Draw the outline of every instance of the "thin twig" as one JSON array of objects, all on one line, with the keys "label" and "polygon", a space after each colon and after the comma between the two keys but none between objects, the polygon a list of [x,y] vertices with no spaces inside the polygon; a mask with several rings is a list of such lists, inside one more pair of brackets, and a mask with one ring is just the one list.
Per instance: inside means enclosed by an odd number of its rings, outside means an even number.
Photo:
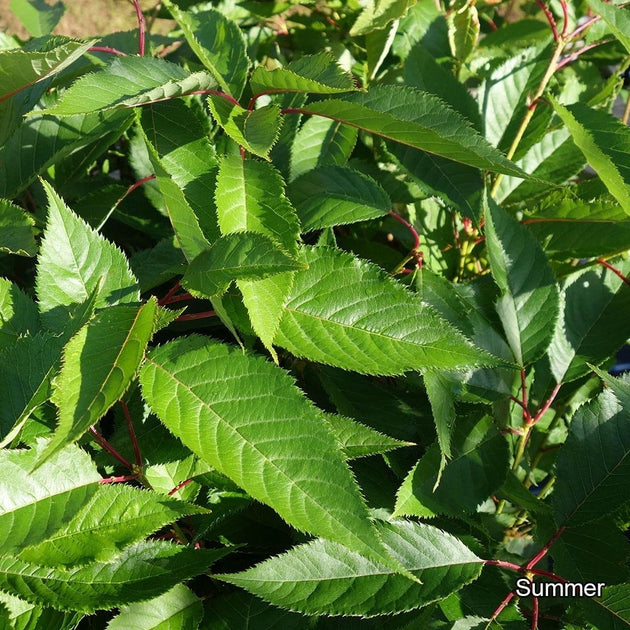
[{"label": "thin twig", "polygon": [[178,317],[173,321],[177,322],[190,321],[195,320],[212,317],[216,315],[216,311],[212,310],[198,313],[189,314],[185,314]]},{"label": "thin twig", "polygon": [[130,185],[123,195],[119,198],[109,211],[101,221],[95,230],[100,231],[111,215],[127,196],[128,196],[136,189],[147,182],[155,179],[157,175],[153,174],[143,178],[136,182]]},{"label": "thin twig", "polygon": [[531,630],[537,630],[538,626],[539,610],[539,602],[538,597],[532,595],[532,615]]},{"label": "thin twig", "polygon": [[133,472],[134,468],[130,462],[129,462],[115,449],[109,443],[96,429],[94,426],[90,426],[90,431],[96,438],[100,446],[127,468]]},{"label": "thin twig", "polygon": [[172,496],[173,495],[181,489],[191,483],[193,481],[192,477],[181,482],[168,492],[168,496]]},{"label": "thin twig", "polygon": [[125,419],[132,444],[136,463],[139,469],[142,469],[143,461],[139,445],[136,434],[128,407],[125,401],[120,400],[120,402]]},{"label": "thin twig", "polygon": [[138,23],[139,33],[139,44],[138,53],[141,57],[145,55],[145,50],[146,30],[144,16],[138,0],[132,0],[135,8]]},{"label": "thin twig", "polygon": [[102,479],[97,483],[101,484],[118,483],[129,481],[136,480],[138,476],[136,473],[132,475],[118,476],[114,476]]},{"label": "thin twig", "polygon": [[557,66],[557,70],[559,70],[576,60],[579,56],[588,51],[592,49],[611,42],[613,40],[604,40],[597,42],[584,46],[575,52],[569,55],[560,61]]},{"label": "thin twig", "polygon": [[561,36],[564,39],[566,36],[568,28],[569,15],[568,14],[568,5],[566,0],[560,0],[560,2],[563,14],[563,27],[562,31]]},{"label": "thin twig", "polygon": [[181,286],[179,281],[177,281],[165,295],[165,296],[158,301],[158,305],[162,306],[168,303],[171,297],[178,291]]},{"label": "thin twig", "polygon": [[630,286],[630,280],[622,273],[608,262],[598,257],[597,262],[598,263],[610,270],[616,275],[626,284]]},{"label": "thin twig", "polygon": [[127,56],[127,53],[111,47],[103,46],[93,46],[88,49],[88,52],[97,52],[117,55],[120,56]]},{"label": "thin twig", "polygon": [[530,571],[549,551],[553,545],[562,534],[566,528],[563,526],[555,532],[555,533],[545,546],[529,561],[526,563],[525,568]]},{"label": "thin twig", "polygon": [[536,2],[543,11],[551,28],[554,37],[554,41],[559,42],[560,36],[557,29],[557,25],[555,19],[548,6],[541,0],[536,0]]},{"label": "thin twig", "polygon": [[557,395],[562,385],[561,381],[553,388],[552,392],[547,400],[541,408],[532,419],[531,422],[532,425],[537,423],[547,411],[550,407]]}]

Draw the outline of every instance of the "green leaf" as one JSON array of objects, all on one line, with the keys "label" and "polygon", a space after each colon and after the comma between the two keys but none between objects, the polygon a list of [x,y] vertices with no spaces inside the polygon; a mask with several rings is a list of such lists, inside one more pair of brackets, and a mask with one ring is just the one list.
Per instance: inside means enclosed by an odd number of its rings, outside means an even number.
[{"label": "green leaf", "polygon": [[371,88],[369,92],[346,95],[342,97],[310,103],[299,109],[301,113],[319,115],[351,125],[363,130],[396,142],[482,169],[528,178],[526,174],[486,141],[461,115],[435,96],[409,87],[381,85]]},{"label": "green leaf", "polygon": [[553,494],[554,517],[558,526],[578,526],[606,516],[620,507],[630,494],[630,425],[627,412],[623,410],[611,392],[605,391],[594,400],[577,409],[572,419],[567,439],[559,453],[556,464],[556,481]]},{"label": "green leaf", "polygon": [[0,199],[0,251],[8,253],[12,253],[24,256],[35,256],[37,249],[33,233],[34,219],[22,209],[12,204],[8,201]]},{"label": "green leaf", "polygon": [[441,470],[446,460],[452,457],[451,444],[453,431],[455,423],[456,415],[453,396],[450,389],[450,385],[447,379],[443,375],[438,372],[426,372],[423,377],[425,386],[430,403],[436,428],[438,442],[443,460],[439,470]]},{"label": "green leaf", "polygon": [[238,99],[245,84],[250,63],[247,54],[245,40],[238,25],[217,10],[212,8],[199,9],[188,12],[183,11],[174,3],[169,0],[164,2],[172,16],[180,26],[187,41],[193,51],[206,68],[211,72],[222,90]]},{"label": "green leaf", "polygon": [[[570,382],[590,372],[589,362],[598,364],[614,354],[625,342],[630,335],[630,323],[625,315],[630,306],[630,288],[615,274],[603,266],[579,271],[567,277],[562,286],[561,314],[556,326],[549,350],[545,359],[556,382]],[[623,274],[630,274],[630,261],[615,261],[616,268]]]},{"label": "green leaf", "polygon": [[601,598],[594,598],[581,602],[581,607],[585,609],[587,620],[599,630],[626,630],[630,625],[630,585],[626,583],[612,586],[608,586],[603,589]]},{"label": "green leaf", "polygon": [[356,90],[353,78],[340,67],[333,56],[325,51],[314,55],[306,55],[282,68],[277,68],[270,71],[261,66],[257,67],[252,74],[250,81],[251,90],[255,95],[279,92],[304,92],[326,94],[352,91]]},{"label": "green leaf", "polygon": [[367,515],[367,509],[334,437],[322,420],[319,411],[305,399],[287,373],[260,357],[246,355],[236,349],[195,336],[164,344],[149,355],[141,371],[140,377],[144,398],[163,423],[197,455],[231,479],[256,499],[270,506],[295,528],[342,543],[371,557],[381,558],[385,555]]},{"label": "green leaf", "polygon": [[518,363],[522,366],[532,363],[542,355],[549,345],[559,308],[559,292],[554,275],[539,244],[528,231],[515,220],[507,215],[499,206],[491,202],[486,209],[486,242],[491,271],[501,291],[501,296],[496,305],[509,345]]},{"label": "green leaf", "polygon": [[154,330],[157,302],[154,297],[141,307],[119,305],[101,311],[74,336],[64,349],[63,362],[59,375],[55,379],[55,389],[51,398],[59,409],[58,426],[40,462],[41,464],[65,445],[78,439],[109,410],[112,405],[120,399],[135,376],[144,355],[145,350]]},{"label": "green leaf", "polygon": [[612,33],[623,46],[630,52],[630,12],[627,8],[605,3],[600,0],[587,0],[588,5],[594,10],[595,14],[600,16],[607,25]]},{"label": "green leaf", "polygon": [[579,103],[565,107],[551,97],[554,109],[568,128],[575,142],[590,165],[595,170],[610,192],[619,202],[626,213],[630,215],[630,143],[630,131],[627,126],[606,112],[593,109],[583,104]]},{"label": "green leaf", "polygon": [[363,35],[377,29],[381,29],[388,25],[393,20],[403,17],[411,7],[415,5],[417,0],[369,0],[353,25],[350,31],[351,36]]},{"label": "green leaf", "polygon": [[347,253],[327,248],[304,248],[304,260],[310,268],[297,272],[274,343],[301,357],[366,374],[400,374],[408,370],[441,369],[460,369],[471,366],[496,364],[496,359],[476,348],[448,323],[375,265],[362,261]]},{"label": "green leaf", "polygon": [[222,550],[197,550],[160,541],[134,543],[113,560],[105,563],[94,563],[82,567],[67,569],[59,569],[35,565],[10,556],[0,557],[0,588],[33,603],[38,603],[64,610],[74,610],[88,613],[101,609],[109,609],[160,595],[182,581],[206,571],[211,563],[226,552]]},{"label": "green leaf", "polygon": [[216,82],[210,74],[203,72],[189,73],[179,65],[157,58],[129,56],[115,58],[108,66],[96,72],[88,74],[80,78],[69,88],[65,91],[57,104],[38,113],[65,116],[102,111],[112,109],[135,107],[162,99],[178,97],[195,91],[206,90],[216,87]]},{"label": "green leaf", "polygon": [[65,158],[81,150],[89,148],[104,152],[106,148],[120,137],[133,121],[133,115],[126,112],[108,112],[68,117],[62,120],[48,116],[40,116],[38,111],[36,116],[27,117],[0,149],[0,196],[10,198],[15,197],[35,180],[37,175],[52,165],[62,164]]},{"label": "green leaf", "polygon": [[478,505],[502,485],[508,472],[510,455],[507,442],[496,428],[491,417],[487,415],[479,418],[459,418],[451,442],[452,456],[444,467],[437,487],[441,454],[437,444],[432,445],[406,478],[399,490],[396,503],[395,516],[406,515],[431,517],[437,514],[458,515],[475,511]]},{"label": "green leaf", "polygon": [[413,445],[411,442],[406,442],[390,437],[347,417],[329,413],[324,413],[324,418],[330,427],[347,458],[351,459],[384,453],[397,448]]},{"label": "green leaf", "polygon": [[[172,100],[142,107],[141,124],[143,131],[158,155],[160,167],[159,172],[164,171],[182,191],[187,202],[194,213],[201,230],[210,242],[219,236],[216,213],[216,209],[213,203],[218,163],[215,150],[208,137],[207,133],[195,112],[181,100]],[[157,184],[169,191],[173,187],[163,182],[166,175],[162,175]],[[156,155],[150,152],[149,157],[153,161]],[[170,197],[176,196],[174,191]]]},{"label": "green leaf", "polygon": [[20,290],[18,286],[6,279],[0,277],[0,349],[9,348],[21,336],[29,333],[33,335],[38,332],[40,325],[37,307],[33,301]]},{"label": "green leaf", "polygon": [[453,8],[448,14],[447,19],[449,39],[451,51],[454,57],[460,64],[466,61],[471,55],[477,44],[480,31],[480,26],[478,13],[474,2],[467,2],[460,8]]},{"label": "green leaf", "polygon": [[304,173],[320,166],[341,165],[346,163],[355,145],[358,132],[356,128],[335,121],[320,117],[313,117],[307,119],[296,134],[291,150],[290,171],[292,180]]},{"label": "green leaf", "polygon": [[36,470],[31,470],[47,444],[41,440],[33,450],[0,450],[0,543],[5,554],[17,551],[26,546],[39,543],[59,529],[87,502],[97,489],[101,478],[89,456],[77,447],[70,445]]},{"label": "green leaf", "polygon": [[63,16],[65,12],[65,6],[59,1],[52,5],[48,4],[43,0],[11,0],[9,5],[10,9],[20,20],[28,32],[34,37],[41,37],[50,34]]},{"label": "green leaf", "polygon": [[215,241],[209,250],[204,251],[191,262],[184,276],[182,283],[187,290],[200,297],[210,297],[223,294],[227,289],[231,281],[239,279],[256,280],[280,273],[299,269],[304,267],[288,256],[269,238],[255,232],[235,232],[224,236]]},{"label": "green leaf", "polygon": [[79,304],[83,303],[97,287],[96,309],[121,303],[137,303],[140,299],[137,283],[130,270],[126,257],[117,247],[105,239],[71,211],[48,183],[42,182],[46,191],[48,202],[48,221],[45,228],[38,261],[36,287],[42,321],[47,327],[59,331],[66,323],[70,312]]},{"label": "green leaf", "polygon": [[456,538],[436,528],[428,525],[404,522],[379,523],[378,528],[384,543],[395,558],[421,580],[421,584],[412,582],[392,572],[385,567],[337,544],[320,539],[294,548],[286,553],[263,562],[241,573],[214,576],[242,587],[275,605],[308,614],[349,615],[367,616],[396,613],[420,607],[443,598],[475,579],[481,571],[483,562]]},{"label": "green leaf", "polygon": [[178,584],[162,595],[148,601],[121,607],[120,613],[108,623],[107,630],[196,630],[203,616],[203,608],[201,600],[190,590],[182,584]]},{"label": "green leaf", "polygon": [[96,40],[91,40],[87,42],[68,41],[47,51],[28,52],[18,49],[0,51],[0,101],[7,99],[22,90],[48,77],[55,75],[73,63],[87,51],[91,46],[95,44]]},{"label": "green leaf", "polygon": [[69,567],[94,561],[110,561],[125,547],[144,538],[155,531],[184,516],[207,512],[203,508],[151,492],[119,484],[99,486],[98,490],[64,526],[38,544],[27,547],[20,552],[19,559],[43,566],[60,567]]},{"label": "green leaf", "polygon": [[279,135],[283,119],[279,109],[276,105],[269,105],[253,110],[244,109],[239,105],[217,95],[210,95],[207,102],[215,120],[222,127],[226,134],[246,150],[268,160],[270,152]]},{"label": "green leaf", "polygon": [[199,483],[194,481],[182,486],[171,495],[170,493],[183,482],[200,476],[212,470],[207,463],[191,455],[186,458],[146,467],[143,473],[154,491],[182,500],[191,501],[195,499],[199,490]]},{"label": "green leaf", "polygon": [[378,183],[368,176],[349,168],[338,166],[322,166],[306,172],[291,183],[288,188],[288,195],[296,208],[302,227],[303,232],[362,221],[387,215],[391,207],[392,203],[387,194]]}]

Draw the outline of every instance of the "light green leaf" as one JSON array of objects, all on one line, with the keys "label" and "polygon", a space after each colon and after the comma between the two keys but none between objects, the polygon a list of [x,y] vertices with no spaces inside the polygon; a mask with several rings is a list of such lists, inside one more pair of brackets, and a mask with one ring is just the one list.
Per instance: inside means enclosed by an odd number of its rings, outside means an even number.
[{"label": "light green leaf", "polygon": [[35,565],[10,556],[0,557],[0,588],[30,602],[42,604],[63,610],[73,610],[88,613],[101,609],[109,609],[160,595],[180,582],[206,571],[212,562],[225,554],[225,550],[199,550],[159,541],[137,543],[129,547],[113,560],[105,563],[96,562],[82,567],[67,569],[59,569]]},{"label": "light green leaf", "polygon": [[40,116],[38,110],[37,115],[30,116],[17,128],[0,149],[0,197],[14,198],[34,181],[38,175],[50,166],[59,164],[72,154],[89,147],[102,152],[122,135],[131,124],[134,117],[128,112],[108,112],[68,117],[62,120],[48,116]]},{"label": "light green leaf", "polygon": [[247,56],[246,43],[242,33],[237,24],[215,9],[208,7],[203,9],[186,12],[181,10],[177,5],[169,0],[165,1],[165,5],[182,30],[185,37],[192,50],[203,64],[213,75],[222,90],[238,99],[245,84],[250,63]]},{"label": "light green leaf", "polygon": [[8,253],[12,253],[24,256],[35,256],[37,249],[33,233],[34,219],[21,208],[12,204],[8,201],[0,199],[0,251]]},{"label": "light green leaf", "polygon": [[28,32],[34,37],[41,37],[50,34],[65,13],[65,7],[61,1],[51,5],[42,0],[11,0],[9,5],[10,9],[20,20]]},{"label": "light green leaf", "polygon": [[448,14],[447,18],[449,41],[450,46],[453,56],[460,64],[465,62],[471,55],[475,48],[479,37],[480,29],[479,16],[475,5],[474,0],[465,4],[460,8],[453,8]]},{"label": "light green leaf", "polygon": [[605,391],[594,400],[577,409],[571,421],[568,437],[558,455],[556,466],[556,481],[553,494],[554,517],[558,526],[578,526],[603,517],[620,507],[630,495],[630,425],[627,414],[610,391]]},{"label": "light green leaf", "polygon": [[107,630],[196,630],[203,617],[203,608],[201,600],[191,591],[182,584],[178,584],[162,595],[148,601],[121,607],[120,613],[108,623]]},{"label": "light green leaf", "polygon": [[127,259],[117,247],[105,239],[71,211],[48,183],[42,182],[46,191],[49,207],[48,219],[41,246],[37,274],[36,287],[42,321],[47,327],[59,331],[67,322],[69,313],[78,305],[86,301],[97,287],[96,309],[121,303],[137,303],[140,299],[137,283],[130,270]]},{"label": "light green leaf", "polygon": [[282,92],[306,92],[324,94],[346,92],[356,90],[353,78],[340,67],[333,56],[326,52],[322,52],[314,55],[306,55],[282,68],[277,68],[270,71],[261,66],[257,67],[252,74],[250,81],[251,90],[255,94]]},{"label": "light green leaf", "polygon": [[163,165],[156,149],[145,130],[141,127],[148,153],[164,203],[165,209],[170,221],[180,248],[188,261],[192,260],[202,252],[208,249],[210,245],[200,226],[198,217],[188,202],[181,187]]},{"label": "light green leaf", "polygon": [[392,204],[387,194],[378,183],[368,176],[349,168],[338,166],[324,166],[310,170],[296,179],[289,185],[287,193],[296,208],[304,232],[377,218],[388,214]]},{"label": "light green leaf", "polygon": [[342,165],[346,163],[355,145],[358,132],[356,128],[325,118],[315,116],[307,119],[297,133],[291,148],[290,171],[292,180],[304,173],[319,166]]},{"label": "light green leaf", "polygon": [[396,502],[395,515],[408,515],[431,517],[437,514],[459,515],[476,511],[477,506],[502,485],[508,472],[510,455],[506,439],[497,430],[491,417],[486,415],[481,418],[459,418],[452,439],[452,456],[443,469],[437,486],[441,454],[437,444],[432,445],[418,463],[409,473],[399,490]]},{"label": "light green leaf", "polygon": [[625,7],[621,7],[606,3],[601,0],[587,0],[588,5],[592,8],[596,15],[599,15],[607,25],[613,34],[626,49],[630,53],[630,11]]},{"label": "light green leaf", "polygon": [[403,17],[407,12],[409,8],[414,6],[417,0],[369,0],[353,25],[350,31],[350,35],[354,36],[363,35],[377,29],[381,29],[388,25],[393,20]]},{"label": "light green leaf", "polygon": [[284,313],[274,343],[301,357],[366,374],[400,374],[408,370],[441,369],[461,369],[472,366],[495,365],[498,361],[474,346],[431,308],[426,306],[378,267],[339,250],[319,247],[304,249],[304,261],[310,266],[307,270],[296,272],[293,287],[284,308]]},{"label": "light green leaf", "polygon": [[21,291],[17,285],[6,279],[0,277],[0,349],[8,348],[21,336],[29,333],[33,336],[40,329],[38,309],[36,305],[26,294]]},{"label": "light green leaf", "polygon": [[88,74],[80,78],[65,91],[57,104],[38,113],[65,116],[95,112],[113,109],[135,107],[162,99],[178,97],[195,91],[206,90],[216,87],[216,82],[212,76],[205,72],[190,73],[180,66],[162,59],[146,57],[126,56],[116,58],[106,67],[96,72]]},{"label": "light green leaf", "polygon": [[591,366],[594,372],[603,380],[605,384],[613,393],[625,411],[630,413],[630,384],[626,381],[619,378],[615,378],[606,372],[594,366]]},{"label": "light green leaf", "polygon": [[206,513],[204,508],[151,492],[119,484],[99,486],[98,490],[64,526],[38,544],[27,547],[20,552],[19,559],[39,565],[66,568],[94,561],[110,561],[126,546],[142,539],[159,529],[186,515]]},{"label": "light green leaf", "polygon": [[44,461],[65,445],[78,439],[109,410],[112,405],[121,398],[134,377],[144,356],[145,349],[154,331],[157,303],[152,297],[147,303],[140,307],[119,305],[101,311],[74,336],[64,349],[63,362],[59,375],[55,379],[55,389],[51,398],[59,409],[58,426],[39,463]]},{"label": "light green leaf", "polygon": [[630,128],[606,112],[593,109],[581,103],[565,107],[550,96],[555,110],[569,130],[576,145],[580,148],[589,164],[595,170],[610,192],[618,201],[626,213],[630,215]]},{"label": "light green leaf", "polygon": [[36,470],[31,470],[47,444],[41,440],[33,450],[0,450],[0,543],[4,554],[15,552],[28,545],[38,544],[63,526],[87,502],[97,489],[101,478],[89,456],[76,446],[69,446]]},{"label": "light green leaf", "polygon": [[485,212],[487,250],[492,274],[501,291],[501,296],[496,305],[510,347],[518,363],[523,367],[539,358],[549,346],[559,308],[559,292],[554,275],[539,244],[527,230],[491,201]]},{"label": "light green leaf", "polygon": [[181,100],[172,100],[142,107],[141,124],[146,136],[156,151],[161,167],[182,191],[197,219],[200,229],[210,242],[219,236],[216,213],[213,202],[218,166],[215,149],[208,137],[207,133],[195,112]]},{"label": "light green leaf", "polygon": [[10,98],[16,93],[46,78],[58,73],[69,66],[86,52],[98,40],[91,40],[87,42],[68,41],[47,51],[28,52],[18,49],[0,51],[0,101]]},{"label": "light green leaf", "polygon": [[195,258],[188,267],[181,284],[189,291],[200,297],[210,297],[223,294],[232,280],[256,280],[284,272],[298,270],[304,266],[288,256],[269,238],[255,232],[235,232],[221,237],[208,249]]},{"label": "light green leaf", "polygon": [[423,606],[443,598],[475,579],[480,574],[483,562],[455,537],[429,525],[401,521],[377,524],[384,543],[392,555],[404,566],[421,580],[421,584],[415,583],[387,569],[384,565],[372,561],[338,544],[320,539],[294,548],[241,573],[215,576],[245,589],[278,606],[307,614],[350,615],[368,616],[397,613]]},{"label": "light green leaf", "polygon": [[[568,276],[562,286],[561,312],[545,361],[549,366],[556,383],[572,381],[586,374],[591,370],[587,363],[600,363],[612,355],[623,345],[630,335],[630,322],[625,315],[630,307],[630,289],[618,276],[606,268],[598,266],[577,272]],[[614,262],[617,269],[624,274],[630,273],[630,261],[623,260]]]},{"label": "light green leaf", "polygon": [[144,475],[154,491],[183,500],[192,501],[196,498],[200,485],[194,481],[183,486],[171,495],[172,491],[183,482],[199,476],[212,470],[208,464],[195,456],[191,455],[186,458],[146,467],[144,471]]},{"label": "light green leaf", "polygon": [[336,99],[331,99],[310,103],[299,109],[301,113],[319,115],[351,125],[368,132],[424,151],[479,168],[524,178],[528,176],[485,140],[461,115],[435,96],[409,87],[382,85],[371,88],[369,92],[345,95]]},{"label": "light green leaf", "polygon": [[215,95],[210,95],[207,102],[216,122],[222,127],[226,134],[246,150],[255,155],[269,159],[269,153],[278,138],[283,120],[279,108],[275,105],[269,105],[253,110],[248,110],[222,97]]},{"label": "light green leaf", "polygon": [[352,459],[386,452],[400,447],[414,445],[410,442],[405,442],[388,436],[347,417],[325,412],[322,416],[330,427],[347,458]]},{"label": "light green leaf", "polygon": [[[452,435],[455,423],[456,415],[453,396],[451,392],[450,385],[444,375],[436,371],[428,371],[423,376],[427,395],[429,399],[436,428],[438,442],[442,456],[442,462],[440,466],[440,472],[448,458],[452,457],[451,446]],[[440,473],[438,476],[438,482],[441,475]]]},{"label": "light green leaf", "polygon": [[163,423],[197,455],[231,479],[256,499],[270,506],[297,529],[334,540],[391,565],[368,518],[367,509],[333,435],[322,421],[319,411],[303,396],[287,373],[261,357],[246,355],[236,349],[195,336],[164,344],[149,355],[141,371],[140,377],[144,398]]}]

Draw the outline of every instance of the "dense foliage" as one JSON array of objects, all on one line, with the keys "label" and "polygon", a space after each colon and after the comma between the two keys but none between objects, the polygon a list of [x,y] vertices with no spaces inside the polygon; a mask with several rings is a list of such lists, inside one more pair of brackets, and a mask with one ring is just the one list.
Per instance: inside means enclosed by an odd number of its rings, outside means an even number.
[{"label": "dense foliage", "polygon": [[[608,374],[630,334],[630,104],[623,82],[630,64],[630,9],[600,0],[500,4],[492,0],[385,0],[314,2],[231,0],[209,3],[165,0],[139,18],[137,30],[84,41],[50,35],[64,10],[37,0],[13,0],[12,7],[33,37],[25,42],[0,34],[0,627],[10,629],[333,629],[630,628],[628,540],[630,485],[630,378]],[[515,591],[519,577],[542,584],[604,583],[598,597],[544,597]],[[169,36],[151,35],[151,23],[170,16],[177,24]]]}]

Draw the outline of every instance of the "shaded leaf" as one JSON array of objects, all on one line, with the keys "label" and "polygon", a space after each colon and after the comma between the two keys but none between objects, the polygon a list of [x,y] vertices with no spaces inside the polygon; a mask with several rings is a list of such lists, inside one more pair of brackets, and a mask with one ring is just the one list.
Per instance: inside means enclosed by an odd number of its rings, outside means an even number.
[{"label": "shaded leaf", "polygon": [[617,39],[625,48],[630,53],[630,13],[626,8],[616,6],[613,4],[608,4],[599,0],[586,0],[589,5],[603,20]]},{"label": "shaded leaf", "polygon": [[598,630],[626,630],[630,625],[630,584],[619,584],[621,585],[608,586],[603,589],[602,598],[595,598],[581,602],[581,606],[586,612],[587,619],[590,623],[595,624]]},{"label": "shaded leaf", "polygon": [[35,256],[37,249],[33,233],[34,219],[22,209],[5,200],[0,199],[0,251],[25,256]]},{"label": "shaded leaf", "polygon": [[21,291],[17,285],[6,279],[0,277],[0,349],[8,348],[17,341],[19,337],[29,333],[33,335],[38,332],[40,326],[37,306],[26,294]]}]

